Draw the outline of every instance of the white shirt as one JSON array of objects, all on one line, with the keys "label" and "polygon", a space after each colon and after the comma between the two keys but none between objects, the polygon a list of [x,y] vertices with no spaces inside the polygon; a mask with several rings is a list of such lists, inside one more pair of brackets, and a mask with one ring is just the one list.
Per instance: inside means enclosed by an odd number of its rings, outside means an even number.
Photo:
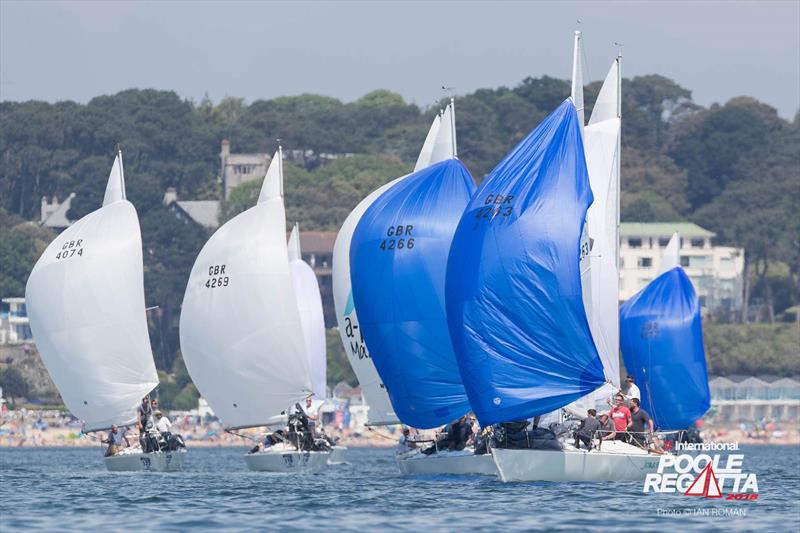
[{"label": "white shirt", "polygon": [[160,433],[169,432],[171,428],[171,423],[167,416],[163,416],[156,422],[155,427]]},{"label": "white shirt", "polygon": [[626,395],[625,393],[625,396],[629,399],[634,398],[641,399],[640,391],[638,387],[637,387],[635,383],[631,383]]}]

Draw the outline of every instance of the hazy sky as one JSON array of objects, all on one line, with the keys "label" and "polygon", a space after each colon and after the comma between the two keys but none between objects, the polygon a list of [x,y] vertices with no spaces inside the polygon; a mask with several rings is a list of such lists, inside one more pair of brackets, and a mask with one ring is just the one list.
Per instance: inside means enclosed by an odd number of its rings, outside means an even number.
[{"label": "hazy sky", "polygon": [[623,72],[625,77],[654,73],[665,75],[692,91],[696,101],[705,105],[748,94],[774,106],[788,119],[800,108],[800,1],[750,2],[409,2],[123,2],[23,2],[0,0],[0,100],[80,100],[133,87],[168,89],[198,101],[207,93],[215,102],[228,95],[245,97],[247,101],[313,91],[351,101],[376,88],[388,88],[425,107],[440,97],[443,83],[453,87],[460,94],[483,87],[514,86],[526,76],[550,75],[566,79],[570,73],[572,33],[580,18],[586,51],[588,80],[602,79],[616,52],[614,41],[624,42]]}]

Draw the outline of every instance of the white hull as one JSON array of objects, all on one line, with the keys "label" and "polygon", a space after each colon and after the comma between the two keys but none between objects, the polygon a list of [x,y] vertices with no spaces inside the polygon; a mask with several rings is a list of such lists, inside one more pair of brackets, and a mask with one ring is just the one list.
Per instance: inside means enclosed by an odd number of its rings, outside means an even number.
[{"label": "white hull", "polygon": [[430,455],[426,455],[416,451],[396,453],[396,460],[401,471],[405,475],[421,474],[426,475],[481,475],[494,476],[498,475],[492,456],[490,454],[474,455],[472,448],[461,451],[443,451]]},{"label": "white hull", "polygon": [[329,464],[341,464],[346,462],[347,447],[343,446],[333,446],[328,461]]},{"label": "white hull", "polygon": [[140,452],[128,453],[123,453],[103,458],[108,471],[118,472],[129,471],[175,472],[181,470],[184,457],[186,453],[185,451],[174,451],[170,452],[158,452],[144,453]]},{"label": "white hull", "polygon": [[299,473],[317,473],[325,469],[332,452],[311,451],[307,452],[292,450],[269,448],[263,451],[245,455],[245,461],[249,469],[253,471],[260,471],[286,473],[294,472]]},{"label": "white hull", "polygon": [[618,441],[603,442],[600,450],[577,450],[569,446],[564,450],[492,449],[492,454],[501,480],[505,482],[516,481],[587,482],[610,481],[643,481],[646,474],[657,470],[660,456],[651,454],[637,447]]}]

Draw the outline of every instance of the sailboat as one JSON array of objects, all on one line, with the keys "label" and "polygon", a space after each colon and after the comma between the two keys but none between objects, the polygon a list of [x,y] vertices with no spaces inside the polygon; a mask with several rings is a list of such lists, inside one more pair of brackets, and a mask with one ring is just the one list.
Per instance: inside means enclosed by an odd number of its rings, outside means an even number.
[{"label": "sailboat", "polygon": [[656,428],[662,430],[683,430],[690,427],[707,412],[710,406],[710,395],[702,330],[700,304],[691,282],[679,264],[680,235],[674,233],[663,253],[658,276],[643,289],[623,304],[620,311],[622,350],[626,368],[641,385],[642,406],[651,416]]},{"label": "sailboat", "polygon": [[[314,394],[311,365],[290,262],[285,230],[286,224],[283,196],[282,150],[279,146],[268,168],[256,205],[233,218],[215,232],[200,252],[193,267],[185,292],[180,322],[180,337],[183,356],[193,381],[227,429],[262,427],[280,418],[291,406]],[[330,451],[299,451],[293,443],[285,442],[245,456],[249,469],[279,472],[316,472],[325,468]]]},{"label": "sailboat", "polygon": [[[371,193],[360,202],[347,217],[338,232],[334,246],[332,265],[332,285],[338,328],[345,352],[362,389],[363,394],[369,406],[367,423],[371,426],[386,426],[400,423],[389,398],[388,392],[373,363],[364,338],[353,298],[350,265],[350,251],[353,234],[357,225],[368,208],[386,191],[408,176],[404,175],[385,184]],[[452,137],[449,123],[441,133],[442,115],[438,113],[434,118],[415,165],[414,172],[421,170],[436,162],[453,157],[453,144],[448,142]]]},{"label": "sailboat", "polygon": [[[456,364],[448,329],[444,305],[444,286],[447,258],[453,233],[463,210],[475,188],[473,178],[456,157],[454,104],[451,100],[441,117],[428,164],[386,188],[363,212],[352,235],[350,246],[350,270],[354,307],[358,309],[359,326],[377,371],[386,387],[395,413],[401,422],[412,427],[430,429],[449,423],[467,413],[469,406]],[[456,457],[474,459],[472,451],[449,452],[444,450],[430,455],[414,450],[397,452],[396,458],[403,473],[418,473],[453,468],[450,460]],[[491,467],[488,456],[481,461]]]},{"label": "sailboat", "polygon": [[[458,363],[471,404],[482,426],[548,414],[589,395],[609,381],[608,372],[584,303],[593,293],[582,284],[592,252],[591,228],[587,227],[587,214],[594,198],[589,175],[601,166],[586,158],[580,116],[572,97],[568,99],[512,150],[481,184],[462,218],[453,241],[447,280],[447,307]],[[659,464],[647,452],[619,441],[605,441],[600,450],[578,450],[564,443],[561,450],[492,448],[492,454],[502,481],[589,481],[639,479]],[[619,112],[607,120],[598,120],[606,112],[598,110],[597,128],[610,140],[609,162],[618,157]],[[601,92],[618,91],[619,57],[614,63]],[[497,215],[484,219],[480,215],[486,203],[502,205]],[[608,175],[615,165],[605,164]]]},{"label": "sailboat", "polygon": [[[288,251],[290,270],[303,330],[310,368],[313,394],[311,408],[311,412],[318,413],[327,396],[327,351],[323,307],[319,284],[311,266],[302,259],[299,224],[295,223],[289,238]],[[345,446],[333,445],[329,459],[329,464],[339,464],[344,463],[347,450]]]},{"label": "sailboat", "polygon": [[[138,218],[135,208],[126,198],[122,154],[119,150],[112,167],[101,208],[86,215],[61,233],[46,249],[33,268],[26,286],[26,301],[31,329],[44,364],[70,412],[83,421],[85,433],[104,431],[115,425],[121,427],[134,425],[140,400],[158,386],[158,380],[148,334],[144,294],[142,244]],[[141,447],[135,446],[103,459],[107,469],[113,471],[173,471],[181,469],[185,451],[143,453]]]}]

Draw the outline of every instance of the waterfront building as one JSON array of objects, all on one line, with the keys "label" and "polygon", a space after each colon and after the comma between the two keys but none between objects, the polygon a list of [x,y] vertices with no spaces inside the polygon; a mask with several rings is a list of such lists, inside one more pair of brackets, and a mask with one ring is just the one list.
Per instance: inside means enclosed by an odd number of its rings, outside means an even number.
[{"label": "waterfront building", "polygon": [[713,245],[714,233],[695,224],[687,222],[649,223],[628,222],[620,224],[620,300],[624,301],[633,296],[655,278],[659,271],[661,256],[671,236],[677,231],[680,236],[680,257],[681,265],[692,282],[702,306],[706,312],[724,311],[728,312],[740,309],[742,304],[744,250],[740,248]]},{"label": "waterfront building", "polygon": [[765,376],[730,376],[712,378],[709,383],[712,398],[711,405],[717,422],[748,423],[756,422],[764,418],[785,422],[797,422],[800,417],[800,382],[796,379]]},{"label": "waterfront building", "polygon": [[28,343],[33,342],[29,320],[25,303],[25,298],[21,297],[8,297],[1,300],[0,311],[0,345]]}]

